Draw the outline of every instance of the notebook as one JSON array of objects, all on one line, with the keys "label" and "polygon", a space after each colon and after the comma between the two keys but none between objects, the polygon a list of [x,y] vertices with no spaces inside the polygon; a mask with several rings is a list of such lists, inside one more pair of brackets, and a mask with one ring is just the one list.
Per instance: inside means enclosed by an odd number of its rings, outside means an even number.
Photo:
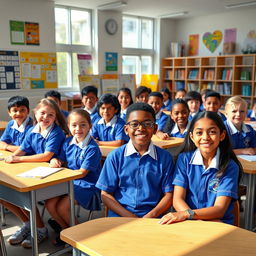
[{"label": "notebook", "polygon": [[251,162],[255,162],[256,160],[256,155],[238,155],[238,157]]},{"label": "notebook", "polygon": [[18,177],[31,178],[39,178],[41,179],[47,177],[52,174],[53,174],[65,168],[60,168],[42,167],[37,167],[23,173],[17,175]]}]

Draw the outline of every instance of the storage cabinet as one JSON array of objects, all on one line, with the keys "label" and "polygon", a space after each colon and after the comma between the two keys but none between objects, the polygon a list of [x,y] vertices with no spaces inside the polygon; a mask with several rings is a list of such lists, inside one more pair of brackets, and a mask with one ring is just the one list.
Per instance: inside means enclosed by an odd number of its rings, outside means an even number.
[{"label": "storage cabinet", "polygon": [[200,91],[206,88],[212,89],[218,91],[221,95],[224,102],[227,97],[238,95],[246,99],[250,105],[256,100],[256,57],[255,53],[250,55],[233,55],[209,57],[182,57],[174,58],[170,57],[162,59],[161,74],[161,86],[170,88],[173,93],[182,87],[188,91],[193,90]]}]

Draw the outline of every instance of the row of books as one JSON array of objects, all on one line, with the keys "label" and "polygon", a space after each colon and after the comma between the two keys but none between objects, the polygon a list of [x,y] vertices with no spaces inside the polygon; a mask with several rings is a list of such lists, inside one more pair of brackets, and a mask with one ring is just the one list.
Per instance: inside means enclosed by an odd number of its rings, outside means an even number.
[{"label": "row of books", "polygon": [[197,92],[201,91],[199,89],[199,84],[197,83],[188,83],[187,85],[188,91],[199,91]]},{"label": "row of books", "polygon": [[188,79],[193,79],[191,80],[199,79],[199,74],[198,69],[194,69],[189,71]]},{"label": "row of books", "polygon": [[240,80],[250,80],[251,78],[251,76],[250,71],[246,70],[242,70],[240,74]]},{"label": "row of books", "polygon": [[231,69],[223,69],[222,74],[222,80],[232,80],[232,76],[233,70]]},{"label": "row of books", "polygon": [[213,89],[223,95],[231,95],[232,88],[231,83],[221,83],[217,84],[213,87],[216,87]]},{"label": "row of books", "polygon": [[242,92],[241,92],[243,96],[251,96],[251,85],[247,84],[243,84],[242,87]]},{"label": "row of books", "polygon": [[215,72],[213,69],[206,69],[204,72],[204,74],[203,79],[208,80],[214,80]]},{"label": "row of books", "polygon": [[175,79],[185,79],[185,70],[183,69],[178,69],[180,70],[175,70]]},{"label": "row of books", "polygon": [[175,87],[176,91],[181,89],[185,89],[185,82],[183,81],[176,81],[175,83]]},{"label": "row of books", "polygon": [[173,77],[173,70],[166,70],[165,73],[165,79],[167,79],[171,80]]}]

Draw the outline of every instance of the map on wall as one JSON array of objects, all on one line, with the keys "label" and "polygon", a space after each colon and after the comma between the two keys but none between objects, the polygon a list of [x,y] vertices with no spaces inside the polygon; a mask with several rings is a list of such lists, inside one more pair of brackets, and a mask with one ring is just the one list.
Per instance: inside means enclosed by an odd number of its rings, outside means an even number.
[{"label": "map on wall", "polygon": [[209,49],[212,54],[217,48],[220,44],[222,40],[222,32],[218,30],[217,30],[212,33],[208,32],[204,33],[203,38],[203,42],[205,46]]}]

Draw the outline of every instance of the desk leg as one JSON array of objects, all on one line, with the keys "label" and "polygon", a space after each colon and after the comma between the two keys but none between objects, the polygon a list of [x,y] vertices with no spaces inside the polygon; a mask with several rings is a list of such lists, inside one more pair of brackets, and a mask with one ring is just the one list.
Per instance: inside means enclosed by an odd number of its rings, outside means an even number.
[{"label": "desk leg", "polygon": [[5,209],[3,205],[0,205],[1,219],[1,224],[2,226],[6,226],[5,215]]},{"label": "desk leg", "polygon": [[250,230],[251,230],[255,227],[253,225],[254,223],[254,215],[255,197],[255,193],[256,179],[256,175],[254,174],[249,174],[249,179],[247,189],[245,207],[245,229]]},{"label": "desk leg", "polygon": [[74,192],[73,181],[71,181],[73,180],[69,181],[69,190],[70,206],[70,226],[74,226],[75,224],[75,205]]},{"label": "desk leg", "polygon": [[38,251],[37,234],[36,216],[36,195],[35,191],[31,191],[30,193],[31,197],[31,203],[30,220],[31,233],[32,245],[32,255],[37,256],[38,256]]}]

